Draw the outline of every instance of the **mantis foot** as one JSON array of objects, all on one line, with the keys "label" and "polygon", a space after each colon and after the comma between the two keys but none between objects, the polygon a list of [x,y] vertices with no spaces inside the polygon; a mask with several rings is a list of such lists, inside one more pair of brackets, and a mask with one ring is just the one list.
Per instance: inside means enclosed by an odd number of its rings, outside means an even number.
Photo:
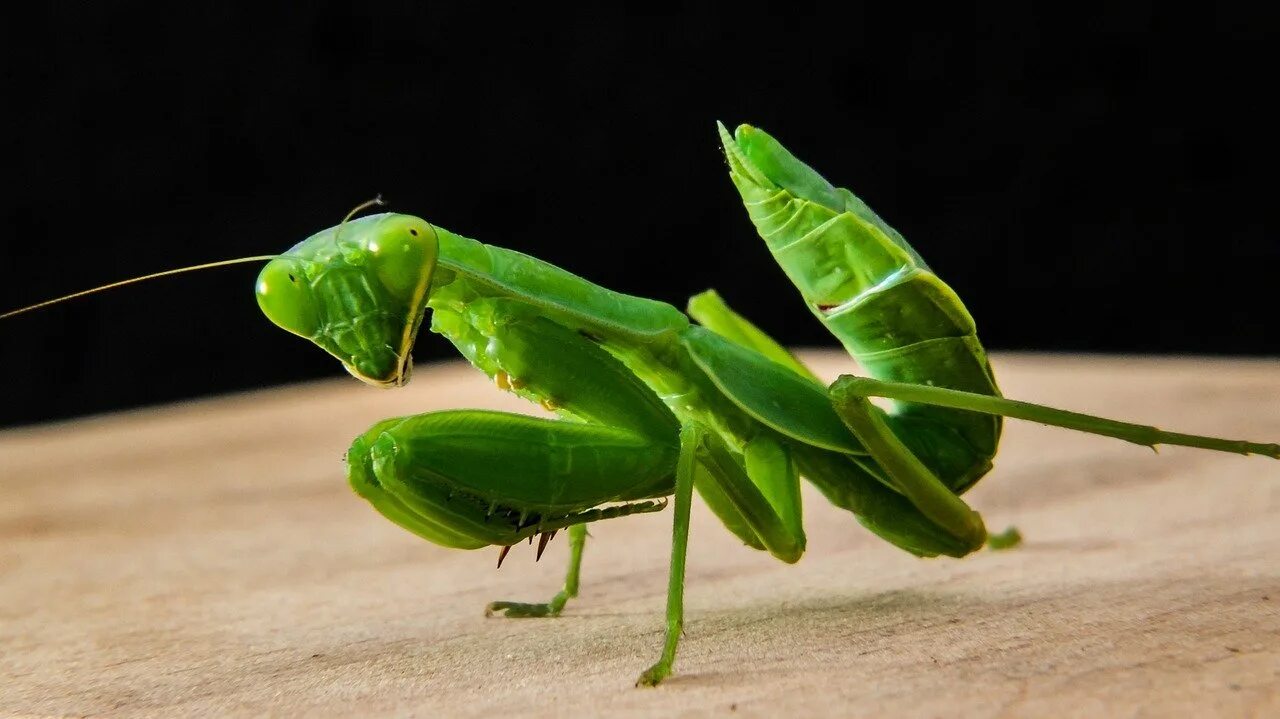
[{"label": "mantis foot", "polygon": [[[548,603],[525,603],[505,601],[490,602],[485,609],[485,617],[491,617],[500,612],[509,618],[534,618],[559,616],[569,599],[578,596],[579,578],[583,550],[587,534],[585,524],[578,524],[569,527],[570,546],[570,560],[564,586]],[[505,548],[501,556],[505,557]]]},{"label": "mantis foot", "polygon": [[1010,526],[1003,531],[988,535],[986,542],[988,548],[998,551],[1006,550],[1015,548],[1019,546],[1024,539],[1016,526]]},{"label": "mantis foot", "polygon": [[667,677],[671,674],[671,662],[661,661],[643,672],[636,681],[635,687],[655,687]]},{"label": "mantis foot", "polygon": [[568,598],[558,595],[551,602],[543,603],[523,603],[504,601],[497,601],[489,603],[485,609],[485,617],[491,617],[500,612],[507,618],[527,618],[554,617],[560,614]]}]

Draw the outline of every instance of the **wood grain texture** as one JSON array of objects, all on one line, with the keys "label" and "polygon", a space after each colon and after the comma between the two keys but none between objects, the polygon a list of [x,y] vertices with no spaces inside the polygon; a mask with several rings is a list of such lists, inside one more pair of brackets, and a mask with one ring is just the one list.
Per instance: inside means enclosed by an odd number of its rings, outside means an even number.
[{"label": "wood grain texture", "polygon": [[[567,546],[557,539],[540,564],[523,545],[495,572],[496,549],[467,552],[438,549],[386,523],[346,488],[341,457],[350,439],[380,417],[451,407],[524,408],[466,367],[448,364],[420,367],[409,388],[376,392],[349,380],[312,384],[0,434],[0,714],[39,716],[276,715],[280,716],[657,714],[1003,716],[1280,716],[1280,462],[1178,449],[1150,449],[1011,421],[994,472],[967,496],[994,529],[1017,523],[1028,540],[1019,551],[979,554],[964,560],[918,560],[875,539],[813,491],[805,493],[810,552],[791,567],[741,546],[700,506],[694,508],[687,595],[688,622],[675,677],[654,691],[631,688],[635,675],[655,658],[661,641],[670,512],[595,524],[586,553],[583,596],[558,620],[484,619],[481,609],[489,599],[545,600],[559,587]],[[1007,395],[1188,431],[1273,440],[1280,438],[1280,362],[997,355],[996,366]],[[852,368],[832,352],[807,355],[826,377]]]}]

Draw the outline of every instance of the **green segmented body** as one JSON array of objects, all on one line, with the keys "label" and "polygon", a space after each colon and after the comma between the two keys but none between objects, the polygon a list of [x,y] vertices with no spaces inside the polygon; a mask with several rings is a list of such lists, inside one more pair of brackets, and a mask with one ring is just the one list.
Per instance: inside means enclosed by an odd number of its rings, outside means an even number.
[{"label": "green segmented body", "polygon": [[[806,473],[842,506],[858,513],[861,520],[880,535],[915,553],[961,555],[977,547],[937,532],[931,541],[911,540],[893,528],[906,523],[921,524],[907,503],[899,503],[877,483],[888,481],[832,411],[823,387],[694,324],[672,305],[612,291],[579,278],[565,283],[566,271],[518,252],[485,244],[434,226],[440,249],[428,304],[431,311],[431,330],[448,338],[471,363],[493,378],[504,378],[514,393],[553,409],[565,419],[625,426],[653,412],[633,383],[624,380],[623,371],[642,381],[650,397],[659,397],[681,423],[697,422],[715,432],[728,446],[739,452],[755,437],[768,434],[793,447],[796,463],[828,467],[828,471]],[[569,387],[549,387],[537,375],[523,372],[518,363],[531,355],[500,317],[510,310],[495,311],[494,303],[510,302],[588,339],[620,361],[609,388],[576,383]],[[353,238],[391,216],[374,215],[350,223],[346,231]],[[624,409],[610,413],[593,405],[596,398],[615,395],[624,390],[634,397],[610,406]],[[759,386],[771,387],[769,395],[752,404],[751,393]],[[841,455],[820,463],[813,456],[825,451]],[[720,518],[733,525],[729,511]],[[634,497],[610,497],[610,501],[623,501]],[[779,385],[789,386],[791,391],[775,391]],[[702,494],[715,509],[715,499]],[[661,422],[650,419],[651,430]],[[749,534],[739,536],[752,545]]]},{"label": "green segmented body", "polygon": [[[720,126],[732,178],[759,233],[782,268],[802,294],[809,309],[872,377],[883,380],[935,386],[1000,396],[987,356],[977,337],[974,321],[954,292],[932,272],[910,245],[850,191],[833,187],[764,132],[744,125],[733,138]],[[917,404],[902,404],[886,419],[903,442],[954,491],[963,492],[990,469],[1001,431],[1001,417]]]},{"label": "green segmented body", "polygon": [[[509,340],[483,309],[486,301],[498,297],[518,301],[578,332],[614,355],[683,421],[697,421],[715,428],[731,446],[739,448],[761,431],[777,431],[794,439],[853,454],[865,454],[829,407],[824,393],[756,353],[739,347],[690,322],[685,314],[668,304],[611,291],[577,277],[572,285],[558,282],[568,272],[515,251],[484,244],[437,228],[440,239],[439,279],[434,283],[429,304],[433,312],[432,330],[448,337],[471,362],[491,376],[504,369],[493,355]],[[773,374],[781,381],[795,384],[797,393],[775,392],[779,414],[793,409],[798,401],[809,400],[807,419],[826,428],[826,438],[793,432],[791,427],[767,421],[767,408],[742,407],[741,396],[726,392],[716,381],[732,370]],[[578,415],[569,399],[530,382],[518,391],[531,399],[562,408],[570,415]],[[583,387],[578,394],[587,397],[591,388]],[[751,375],[743,380],[756,383],[760,377]],[[725,366],[707,368],[706,360]],[[751,409],[766,413],[765,421]],[[520,272],[507,271],[517,265]]]},{"label": "green segmented body", "polygon": [[[803,547],[799,500],[790,487],[797,468],[834,503],[849,510],[878,535],[915,554],[961,556],[982,546],[987,534],[979,516],[956,498],[990,469],[1005,414],[1021,410],[1001,397],[970,314],[909,244],[850,191],[833,186],[762,131],[742,125],[734,138],[719,127],[731,176],[763,240],[815,315],[880,384],[840,381],[829,391],[780,347],[709,293],[693,299],[688,310],[703,327],[669,304],[613,292],[536,258],[469,239],[404,214],[371,215],[316,234],[262,270],[258,301],[272,321],[321,345],[364,382],[390,387],[407,381],[413,340],[429,309],[432,328],[499,384],[581,426],[472,412],[446,413],[381,423],[356,440],[349,455],[351,481],[381,512],[429,539],[454,547],[509,543],[550,527],[657,508],[650,500],[674,493],[683,435],[700,444],[692,466],[714,474],[695,485],[720,519],[746,543],[793,562]],[[971,399],[917,392],[900,397],[888,414],[866,399],[902,386],[962,391]],[[1113,433],[1114,426],[1091,422],[1088,432]],[[523,484],[511,472],[530,472],[535,481]]]},{"label": "green segmented body", "polygon": [[[968,311],[903,238],[849,191],[833,186],[762,131],[742,125],[735,138],[719,127],[731,174],[759,234],[819,320],[872,377],[843,376],[827,388],[783,348],[709,292],[691,299],[688,317],[669,304],[610,291],[538,259],[459,236],[409,215],[376,214],[318,233],[263,269],[257,289],[260,305],[271,320],[327,349],[356,377],[378,386],[399,386],[408,378],[411,345],[429,310],[431,327],[499,385],[560,414],[557,420],[474,410],[442,411],[380,422],[353,442],[346,459],[352,487],[389,520],[439,545],[468,549],[500,544],[499,566],[513,543],[539,535],[538,557],[557,528],[570,529],[570,563],[563,590],[546,603],[493,602],[485,610],[520,617],[555,616],[576,593],[588,522],[662,509],[668,496],[674,506],[665,639],[661,656],[636,682],[651,686],[669,675],[683,628],[683,585],[692,493],[696,490],[724,526],[748,545],[786,562],[797,562],[805,550],[799,475],[880,537],[918,556],[965,556],[989,541],[984,521],[958,496],[991,469],[1004,414],[1153,445],[1158,442],[1280,457],[1280,446],[1184,435],[1007,400],[1001,396]],[[889,413],[870,402],[873,396],[895,402]],[[1002,545],[1016,534],[996,535]]]},{"label": "green segmented body", "polygon": [[[432,541],[454,547],[508,544],[606,502],[627,502],[671,493],[671,473],[654,470],[674,456],[674,435],[679,424],[699,423],[738,454],[760,436],[791,447],[795,463],[828,467],[811,475],[837,503],[858,513],[865,525],[915,554],[964,554],[977,546],[940,535],[935,542],[910,541],[894,527],[917,522],[897,510],[877,513],[874,508],[893,506],[887,479],[843,426],[820,384],[691,322],[670,304],[611,291],[522,253],[477,242],[409,216],[388,213],[361,218],[311,236],[263,271],[291,293],[301,286],[323,295],[343,325],[306,315],[303,334],[339,358],[348,369],[377,366],[379,373],[357,375],[376,384],[399,384],[381,379],[408,367],[406,348],[430,308],[432,330],[446,337],[478,368],[519,395],[555,410],[563,419],[633,432],[649,441],[662,457],[634,477],[617,466],[612,483],[592,481],[594,497],[576,504],[556,504],[557,498],[506,495],[508,482],[496,475],[482,483],[491,490],[486,497],[440,481],[414,504],[430,503],[433,522],[462,509],[464,500],[494,506],[482,531],[470,523],[447,530],[412,529]],[[424,307],[416,309],[414,283],[402,277],[397,294],[384,292],[379,283],[352,279],[377,265],[378,257],[394,252],[391,229],[421,227],[414,239],[430,236],[437,249],[432,252],[403,251],[433,272]],[[380,467],[389,472],[399,465],[373,455],[392,449],[381,434],[412,433],[406,419],[374,427],[354,443],[349,455],[353,485],[391,517],[403,511],[374,481]],[[751,533],[736,531],[741,523],[710,488],[697,487],[724,522],[748,544],[759,544]],[[335,329],[355,325],[384,332],[356,343],[331,339],[345,336]],[[412,327],[406,338],[382,317],[390,306]],[[527,370],[534,357],[555,363],[556,373]],[[827,462],[816,462],[812,456],[825,451],[840,455]],[[591,371],[569,372],[574,361],[590,364]],[[410,452],[415,443],[400,441],[401,451]],[[350,351],[376,350],[374,359]],[[761,391],[782,386],[790,391]]]}]

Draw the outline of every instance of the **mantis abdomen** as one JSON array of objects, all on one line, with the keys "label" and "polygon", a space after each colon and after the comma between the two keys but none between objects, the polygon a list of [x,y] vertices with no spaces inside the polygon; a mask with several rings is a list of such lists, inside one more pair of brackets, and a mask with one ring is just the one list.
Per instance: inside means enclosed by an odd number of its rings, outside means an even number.
[{"label": "mantis abdomen", "polygon": [[[933,273],[908,243],[848,190],[833,187],[764,132],[744,125],[734,138],[720,126],[730,172],[752,220],[776,260],[801,293],[809,309],[846,348],[870,376],[881,380],[936,386],[989,395],[1000,395],[972,318],[954,292]],[[990,469],[1001,431],[1001,417],[901,402],[886,419],[896,434],[952,491],[963,492]]]}]

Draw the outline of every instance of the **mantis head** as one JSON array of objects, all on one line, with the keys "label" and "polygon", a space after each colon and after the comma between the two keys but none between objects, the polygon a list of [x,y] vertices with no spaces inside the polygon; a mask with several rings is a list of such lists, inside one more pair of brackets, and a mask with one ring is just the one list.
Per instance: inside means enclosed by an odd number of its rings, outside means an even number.
[{"label": "mantis head", "polygon": [[381,387],[403,386],[409,379],[412,363],[411,350],[424,315],[429,288],[439,252],[436,230],[427,222],[411,215],[384,213],[347,221],[311,236],[265,266],[257,279],[256,292],[260,308],[275,325],[311,341],[338,359],[352,375],[369,384]]},{"label": "mantis head", "polygon": [[256,289],[259,306],[274,324],[310,340],[340,360],[352,375],[374,386],[389,387],[405,385],[411,372],[411,350],[425,312],[427,297],[438,256],[438,236],[435,228],[424,220],[408,215],[386,213],[350,220],[352,215],[371,204],[382,204],[380,199],[358,206],[342,223],[309,237],[283,255],[249,256],[165,270],[79,291],[0,314],[2,320],[83,297],[158,278],[252,262],[269,261],[259,275]]}]

